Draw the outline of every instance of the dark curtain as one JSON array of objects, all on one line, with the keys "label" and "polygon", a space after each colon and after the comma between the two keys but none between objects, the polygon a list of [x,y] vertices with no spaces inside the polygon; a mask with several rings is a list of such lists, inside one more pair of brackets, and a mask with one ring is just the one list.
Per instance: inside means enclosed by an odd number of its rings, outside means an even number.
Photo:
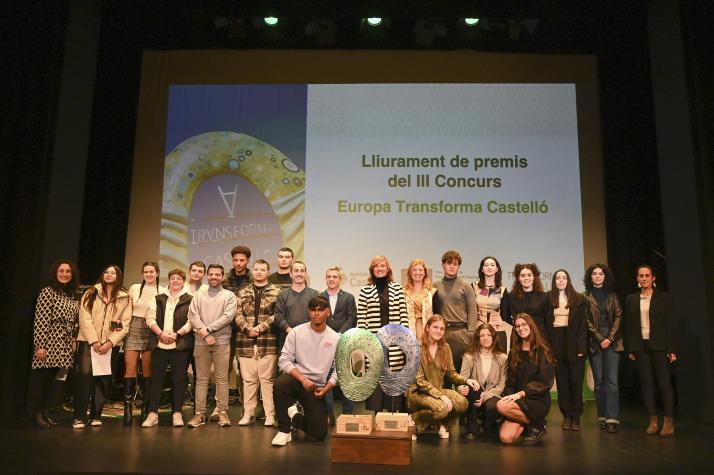
[{"label": "dark curtain", "polygon": [[69,8],[69,1],[52,1],[48,2],[14,2],[5,6],[0,25],[3,46],[1,117],[0,141],[2,145],[3,163],[0,175],[0,240],[0,261],[3,271],[1,284],[4,302],[1,353],[0,405],[11,417],[21,413],[23,406],[26,386],[30,362],[33,307],[45,270],[40,270],[44,237],[45,205],[47,199],[54,141],[54,132],[63,56],[63,48]]}]

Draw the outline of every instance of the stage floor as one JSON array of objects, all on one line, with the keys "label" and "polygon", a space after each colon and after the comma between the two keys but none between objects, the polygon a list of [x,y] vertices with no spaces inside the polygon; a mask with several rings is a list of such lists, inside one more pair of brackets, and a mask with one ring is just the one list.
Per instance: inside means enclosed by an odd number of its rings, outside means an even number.
[{"label": "stage floor", "polygon": [[[596,473],[603,474],[626,473],[661,473],[672,469],[676,475],[709,466],[714,448],[714,432],[708,427],[678,422],[676,435],[670,439],[643,435],[645,417],[640,407],[624,408],[620,433],[609,434],[596,428],[594,402],[587,401],[582,432],[561,431],[560,426],[562,419],[555,403],[551,410],[548,433],[541,446],[529,447],[518,446],[506,447],[493,440],[467,440],[453,435],[449,441],[426,435],[413,444],[413,462],[411,467],[352,464],[331,464],[330,459],[330,438],[323,442],[308,441],[302,435],[282,449],[269,445],[277,429],[260,426],[237,427],[241,406],[231,408],[232,428],[219,428],[215,422],[193,429],[170,428],[170,413],[161,413],[160,426],[144,430],[140,426],[122,427],[121,420],[105,418],[102,428],[71,429],[69,413],[52,413],[65,425],[49,429],[37,429],[25,423],[18,422],[1,428],[0,471],[4,473],[49,472],[198,473],[204,474],[249,473],[254,475],[295,473],[384,474],[455,474]],[[191,412],[188,408],[184,413],[186,420]]]}]

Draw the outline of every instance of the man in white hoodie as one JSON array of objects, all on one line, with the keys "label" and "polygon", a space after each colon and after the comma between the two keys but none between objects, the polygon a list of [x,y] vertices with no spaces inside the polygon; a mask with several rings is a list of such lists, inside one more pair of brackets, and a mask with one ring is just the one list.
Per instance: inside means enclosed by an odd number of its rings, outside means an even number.
[{"label": "man in white hoodie", "polygon": [[338,383],[334,365],[334,358],[340,335],[325,324],[331,313],[329,301],[323,297],[317,296],[309,300],[308,305],[310,321],[297,326],[288,333],[279,361],[279,367],[284,373],[277,378],[274,385],[274,399],[279,431],[272,441],[272,445],[283,446],[292,440],[291,427],[303,430],[306,434],[318,440],[323,440],[327,434],[327,414],[324,396]]}]

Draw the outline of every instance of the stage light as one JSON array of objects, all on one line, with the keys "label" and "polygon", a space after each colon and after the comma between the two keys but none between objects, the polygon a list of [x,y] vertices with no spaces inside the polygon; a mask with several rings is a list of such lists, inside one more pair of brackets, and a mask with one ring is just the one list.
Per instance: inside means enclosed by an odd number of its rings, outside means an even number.
[{"label": "stage light", "polygon": [[475,26],[478,24],[479,20],[479,18],[464,18],[464,23],[468,26]]},{"label": "stage light", "polygon": [[269,26],[274,26],[278,24],[278,18],[276,17],[266,17],[263,19],[265,24]]},{"label": "stage light", "polygon": [[369,25],[374,27],[379,26],[382,22],[382,18],[380,17],[369,17],[371,18],[367,18],[367,22]]}]

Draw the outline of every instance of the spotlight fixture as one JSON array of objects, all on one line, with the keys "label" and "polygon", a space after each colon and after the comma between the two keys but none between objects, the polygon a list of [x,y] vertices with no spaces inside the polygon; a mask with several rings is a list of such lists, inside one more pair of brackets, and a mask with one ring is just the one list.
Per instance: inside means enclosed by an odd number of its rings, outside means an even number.
[{"label": "spotlight fixture", "polygon": [[477,25],[479,21],[479,18],[466,17],[468,18],[464,18],[464,21],[465,25],[472,27]]},{"label": "spotlight fixture", "polygon": [[367,24],[373,27],[379,26],[382,22],[382,18],[380,17],[371,17],[367,18]]},{"label": "spotlight fixture", "polygon": [[266,25],[270,26],[274,26],[278,24],[278,18],[276,17],[271,17],[265,17],[263,20]]}]

